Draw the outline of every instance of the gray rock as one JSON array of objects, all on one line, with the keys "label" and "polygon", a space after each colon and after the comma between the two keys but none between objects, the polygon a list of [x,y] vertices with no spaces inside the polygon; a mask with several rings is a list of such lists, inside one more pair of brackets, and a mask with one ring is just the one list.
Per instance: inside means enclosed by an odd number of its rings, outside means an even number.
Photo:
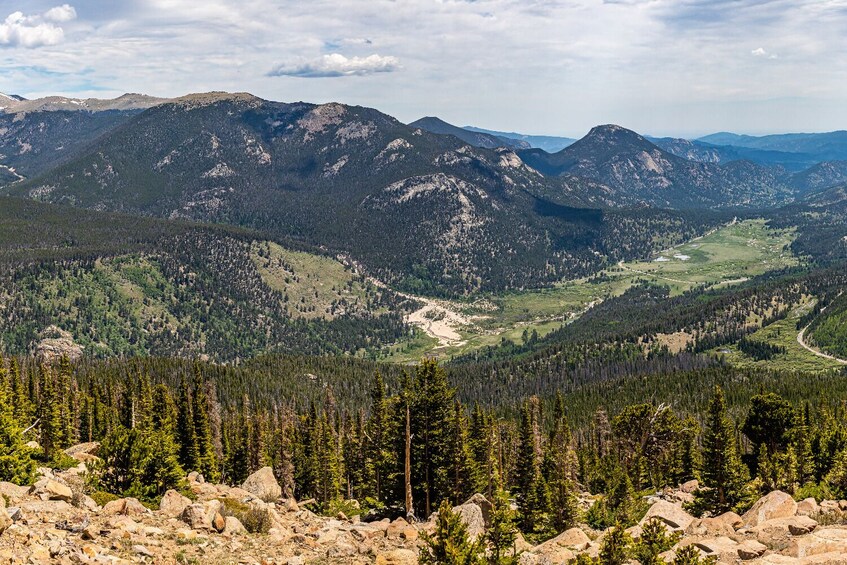
[{"label": "gray rock", "polygon": [[270,467],[265,467],[250,475],[242,485],[242,489],[267,502],[272,502],[278,500],[282,495],[282,489],[276,480]]}]

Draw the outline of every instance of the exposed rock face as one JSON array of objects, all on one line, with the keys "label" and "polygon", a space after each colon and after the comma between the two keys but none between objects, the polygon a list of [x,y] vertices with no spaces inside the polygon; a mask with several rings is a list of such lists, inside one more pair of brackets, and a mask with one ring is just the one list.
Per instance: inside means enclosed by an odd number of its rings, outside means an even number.
[{"label": "exposed rock face", "polygon": [[282,489],[276,480],[270,467],[265,467],[250,475],[242,485],[242,489],[254,495],[264,501],[269,502],[278,500],[282,495]]},{"label": "exposed rock face", "polygon": [[475,540],[484,535],[486,530],[486,525],[482,508],[474,502],[469,501],[461,506],[454,507],[453,511],[459,514],[463,523],[467,526],[468,533],[471,539]]},{"label": "exposed rock face", "polygon": [[79,359],[83,353],[83,347],[77,344],[70,333],[55,326],[49,326],[42,331],[39,335],[39,341],[32,348],[34,356],[46,363],[53,363],[65,356],[72,361]]}]

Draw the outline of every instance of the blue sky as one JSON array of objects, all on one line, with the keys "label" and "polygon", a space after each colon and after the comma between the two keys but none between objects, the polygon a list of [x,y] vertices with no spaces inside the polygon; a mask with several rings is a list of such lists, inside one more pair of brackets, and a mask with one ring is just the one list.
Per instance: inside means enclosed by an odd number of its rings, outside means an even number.
[{"label": "blue sky", "polygon": [[405,121],[433,114],[459,125],[578,137],[599,123],[615,123],[652,135],[696,136],[724,129],[750,134],[847,129],[847,0],[311,0],[307,1],[227,0],[10,1],[0,0],[0,91],[34,97],[53,94],[106,97],[133,91],[167,97],[207,90],[245,91],[279,101],[341,102],[375,107]]}]

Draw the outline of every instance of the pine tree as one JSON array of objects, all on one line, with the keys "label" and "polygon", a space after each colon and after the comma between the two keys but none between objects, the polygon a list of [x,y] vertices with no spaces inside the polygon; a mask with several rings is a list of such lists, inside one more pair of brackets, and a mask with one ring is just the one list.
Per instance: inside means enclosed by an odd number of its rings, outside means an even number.
[{"label": "pine tree", "polygon": [[449,440],[449,458],[452,470],[450,499],[455,500],[464,500],[472,494],[475,473],[472,467],[472,459],[469,446],[467,424],[464,414],[464,409],[458,400],[454,404],[452,428],[453,433]]},{"label": "pine tree", "polygon": [[419,511],[416,515],[431,515],[433,506],[449,496],[455,472],[450,450],[450,442],[456,432],[453,425],[453,405],[455,392],[449,385],[446,373],[435,360],[425,359],[417,366],[412,391],[409,395],[410,401],[412,436],[413,440],[411,460],[412,464],[415,490],[414,497],[417,502]]},{"label": "pine tree", "polygon": [[659,558],[659,554],[672,548],[679,538],[679,534],[670,534],[667,529],[664,523],[654,517],[644,524],[641,534],[636,542],[634,543],[632,553],[634,558],[643,565],[664,565],[665,561]]},{"label": "pine tree", "polygon": [[20,373],[19,365],[16,358],[12,358],[8,374],[11,381],[11,401],[13,408],[13,414],[20,426],[25,428],[32,425],[35,412],[35,408],[33,405],[34,396],[29,394]]},{"label": "pine tree", "polygon": [[475,491],[484,493],[490,500],[495,494],[501,487],[502,475],[498,461],[498,431],[490,415],[486,414],[477,404],[472,412],[469,430],[469,441],[473,462],[472,469],[474,473],[473,481]]},{"label": "pine tree", "polygon": [[480,544],[469,539],[468,532],[459,514],[454,512],[449,501],[445,498],[440,506],[433,536],[423,533],[422,538],[425,544],[418,561],[423,565],[482,565],[482,548]]},{"label": "pine tree", "polygon": [[108,491],[121,496],[131,496],[144,500],[153,501],[167,490],[177,487],[184,474],[177,457],[177,448],[171,435],[162,430],[153,429],[149,427],[137,427],[129,430],[123,426],[118,426],[103,440],[99,453],[103,460],[103,466],[99,478],[101,487]]},{"label": "pine tree", "polygon": [[572,446],[572,437],[565,412],[564,399],[560,393],[556,397],[553,416],[554,422],[548,446],[545,468],[550,490],[552,514],[552,527],[558,531],[563,531],[574,526],[579,518],[579,509],[575,483],[577,462],[576,455]]},{"label": "pine tree", "polygon": [[507,493],[503,491],[497,491],[493,498],[493,506],[490,519],[490,526],[486,534],[486,538],[488,545],[488,561],[490,565],[512,565],[517,563],[517,555],[515,545],[517,539],[518,531],[515,521],[515,513],[511,508]]},{"label": "pine tree", "polygon": [[177,430],[177,434],[179,446],[179,460],[183,468],[190,471],[198,471],[200,458],[195,431],[195,427],[192,409],[192,403],[188,387],[184,379],[180,385],[178,407]]},{"label": "pine tree", "polygon": [[65,446],[65,439],[63,435],[63,402],[56,388],[56,384],[50,369],[42,365],[40,369],[40,382],[39,386],[40,398],[38,413],[38,419],[40,423],[40,444],[47,458],[52,459],[58,455]]},{"label": "pine tree", "polygon": [[381,374],[378,370],[374,375],[370,393],[371,409],[365,430],[366,439],[365,443],[366,467],[369,478],[369,492],[377,502],[384,503],[386,499],[386,484],[390,479],[392,469],[396,466],[396,459],[393,455],[388,435],[389,405],[386,395],[385,384]]},{"label": "pine tree", "polygon": [[690,415],[685,418],[680,436],[678,469],[679,469],[676,479],[677,484],[693,479],[697,479],[700,475],[700,470],[702,463],[700,454],[700,450],[697,444],[697,439],[700,434],[700,426],[696,420]]},{"label": "pine tree", "polygon": [[704,458],[702,475],[704,488],[700,488],[695,494],[697,508],[704,510],[708,509],[717,514],[731,510],[745,499],[746,471],[740,459],[736,445],[735,430],[727,414],[723,390],[719,386],[715,386],[713,399],[710,405],[707,423],[703,441]]},{"label": "pine tree", "polygon": [[628,561],[632,541],[629,535],[621,524],[616,524],[604,537],[599,550],[599,560],[602,565],[623,565]]},{"label": "pine tree", "polygon": [[542,532],[545,526],[546,514],[549,508],[549,492],[541,471],[541,451],[539,425],[540,413],[540,402],[536,396],[525,403],[522,409],[520,437],[520,450],[517,465],[517,479],[518,499],[521,511],[521,525],[524,532],[529,534]]},{"label": "pine tree", "polygon": [[36,463],[32,457],[31,450],[27,448],[20,428],[9,400],[10,394],[4,380],[0,384],[0,480],[22,485],[30,484],[35,475]]},{"label": "pine tree", "polygon": [[209,417],[209,407],[204,382],[199,365],[195,365],[193,393],[193,402],[191,408],[197,452],[196,470],[204,475],[207,480],[216,482],[218,475],[218,469]]}]

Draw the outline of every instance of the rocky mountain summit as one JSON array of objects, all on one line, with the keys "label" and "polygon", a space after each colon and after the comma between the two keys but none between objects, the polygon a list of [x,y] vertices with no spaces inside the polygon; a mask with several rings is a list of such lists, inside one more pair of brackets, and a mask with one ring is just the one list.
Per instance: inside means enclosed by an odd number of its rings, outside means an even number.
[{"label": "rocky mountain summit", "polygon": [[[435,514],[429,521],[410,524],[402,518],[367,521],[359,516],[320,516],[307,509],[311,502],[283,498],[283,491],[269,466],[254,473],[239,487],[208,483],[197,473],[188,474],[183,492],[167,490],[157,508],[151,508],[130,497],[96,501],[84,493],[86,467],[97,463],[98,443],[86,443],[67,449],[65,453],[79,462],[78,466],[64,471],[39,469],[40,478],[30,487],[0,482],[0,544],[0,563],[181,563],[298,564],[313,563],[414,565],[426,546],[423,535],[435,535]],[[782,564],[844,564],[847,553],[847,501],[817,501],[811,498],[798,502],[786,493],[774,491],[759,500],[742,516],[731,512],[698,520],[682,507],[699,487],[695,480],[676,487],[647,498],[650,508],[639,524],[625,531],[636,541],[650,525],[658,524],[678,539],[673,547],[659,556],[667,563],[678,563],[681,555],[693,555],[719,563]],[[534,547],[518,534],[515,547],[520,565],[552,565],[568,563],[581,555],[596,559],[612,529],[597,532],[582,524]],[[470,539],[481,539],[491,524],[492,504],[479,493],[452,511],[461,517]],[[584,507],[592,505],[595,498],[584,492],[579,501]],[[359,503],[347,501],[348,506],[355,509]]]}]

